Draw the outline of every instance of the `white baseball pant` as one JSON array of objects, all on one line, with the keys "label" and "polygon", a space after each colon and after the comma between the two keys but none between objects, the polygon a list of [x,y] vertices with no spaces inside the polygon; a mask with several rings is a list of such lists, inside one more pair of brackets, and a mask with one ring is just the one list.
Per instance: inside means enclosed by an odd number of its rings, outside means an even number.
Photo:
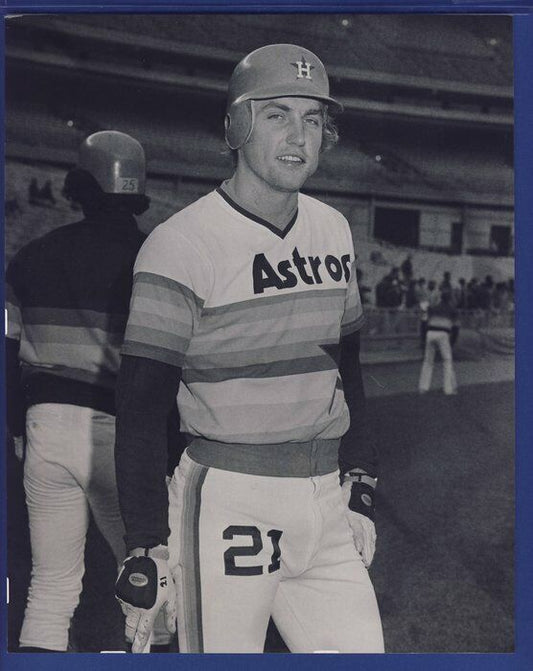
[{"label": "white baseball pant", "polygon": [[384,647],[380,617],[373,587],[360,557],[355,550],[347,519],[337,472],[311,477],[279,477],[251,475],[203,466],[193,461],[185,452],[169,486],[171,534],[169,540],[170,559],[178,594],[178,627],[180,651],[192,653],[263,653],[268,620],[272,616],[288,648],[295,653],[329,652],[352,653],[380,653]]},{"label": "white baseball pant", "polygon": [[427,330],[426,342],[424,359],[419,380],[419,392],[426,392],[430,389],[436,351],[439,350],[443,360],[443,379],[444,393],[448,395],[456,393],[457,389],[457,384],[453,364],[453,358],[448,331]]},{"label": "white baseball pant", "polygon": [[89,521],[89,507],[93,514],[96,524],[111,547],[118,564],[125,557],[124,529],[119,510],[115,477],[114,454],[115,420],[113,416],[87,408],[64,404],[45,403],[32,406],[27,413],[27,448],[24,469],[24,482],[29,518],[32,559],[32,574],[19,645],[61,651],[67,650],[70,621],[79,600],[84,570],[84,550]]}]

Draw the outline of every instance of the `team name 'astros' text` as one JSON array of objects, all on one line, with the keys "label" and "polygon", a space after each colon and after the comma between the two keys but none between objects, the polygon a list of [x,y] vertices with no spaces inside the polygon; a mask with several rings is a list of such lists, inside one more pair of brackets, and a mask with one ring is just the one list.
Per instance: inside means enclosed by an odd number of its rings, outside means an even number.
[{"label": "team name 'astros' text", "polygon": [[256,254],[253,263],[253,285],[255,294],[262,294],[266,288],[274,287],[278,290],[295,287],[301,281],[309,285],[322,284],[324,272],[335,281],[339,282],[343,279],[348,282],[350,275],[350,267],[351,261],[350,254],[343,255],[340,259],[329,253],[323,260],[318,256],[301,256],[296,246],[292,253],[292,258],[280,261],[277,265],[277,270],[273,268],[263,253]]}]

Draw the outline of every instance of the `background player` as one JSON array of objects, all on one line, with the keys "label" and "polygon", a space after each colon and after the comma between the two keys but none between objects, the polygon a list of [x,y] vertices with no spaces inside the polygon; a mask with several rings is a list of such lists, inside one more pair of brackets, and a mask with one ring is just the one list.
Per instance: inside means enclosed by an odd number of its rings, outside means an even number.
[{"label": "background player", "polygon": [[419,380],[419,393],[426,393],[430,389],[436,352],[440,352],[443,363],[443,390],[446,395],[457,395],[457,383],[453,363],[452,347],[455,343],[459,334],[458,315],[457,309],[452,304],[452,295],[450,291],[443,291],[439,303],[428,308],[428,316],[424,357]]},{"label": "background player", "polygon": [[66,175],[64,196],[82,205],[84,220],[57,229],[21,249],[8,266],[6,287],[8,319],[6,355],[9,430],[19,444],[26,437],[24,481],[29,518],[32,556],[32,573],[20,642],[20,652],[67,651],[70,621],[79,600],[84,570],[84,550],[90,510],[100,531],[109,543],[119,565],[125,556],[124,529],[118,506],[113,455],[114,437],[114,389],[130,296],[133,263],[145,236],[138,230],[134,216],[150,206],[145,190],[145,158],[143,149],[136,139],[118,131],[102,131],[89,136],[80,147],[78,166]]},{"label": "background player", "polygon": [[[155,614],[163,607],[172,630],[177,598],[180,651],[185,652],[262,652],[270,614],[291,651],[382,652],[383,642],[377,603],[365,566],[371,563],[375,540],[372,518],[376,468],[376,454],[359,429],[364,400],[359,363],[359,329],[363,321],[350,229],[342,214],[298,191],[317,168],[320,152],[337,140],[328,109],[341,107],[331,96],[324,66],[312,52],[294,45],[271,45],[252,52],[236,68],[230,80],[225,139],[237,158],[234,177],[154,230],[136,261],[133,294],[117,391],[117,477],[129,553],[116,588],[127,617],[126,634],[136,652],[144,648]],[[170,485],[169,516],[164,478],[166,462],[162,426],[176,395],[182,424],[190,442]],[[345,496],[339,486],[339,455],[342,473],[346,475]]]}]

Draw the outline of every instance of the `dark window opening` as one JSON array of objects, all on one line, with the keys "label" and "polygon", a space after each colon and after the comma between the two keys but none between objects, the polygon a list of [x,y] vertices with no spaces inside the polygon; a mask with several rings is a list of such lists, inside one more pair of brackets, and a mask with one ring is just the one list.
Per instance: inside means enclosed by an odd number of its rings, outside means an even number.
[{"label": "dark window opening", "polygon": [[491,251],[502,256],[507,256],[511,254],[511,227],[503,225],[493,225],[491,228],[491,234],[490,239],[491,243]]},{"label": "dark window opening", "polygon": [[461,254],[463,246],[463,222],[454,222],[452,225],[450,250],[452,254]]},{"label": "dark window opening", "polygon": [[394,208],[376,207],[374,221],[374,238],[399,246],[418,247],[419,245],[420,211],[416,210]]}]

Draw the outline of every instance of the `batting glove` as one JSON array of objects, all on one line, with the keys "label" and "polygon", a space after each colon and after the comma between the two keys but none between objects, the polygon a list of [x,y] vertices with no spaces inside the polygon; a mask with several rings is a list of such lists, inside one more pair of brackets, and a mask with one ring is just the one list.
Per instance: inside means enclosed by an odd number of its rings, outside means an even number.
[{"label": "batting glove", "polygon": [[168,564],[168,549],[164,546],[160,545],[152,549],[137,548],[124,562],[116,583],[116,595],[126,619],[125,626],[125,640],[132,644],[132,653],[142,653],[149,643],[157,615],[162,608],[166,627],[170,633],[176,632],[176,598],[175,585]]},{"label": "batting glove", "polygon": [[367,568],[371,565],[375,551],[376,543],[376,533],[374,521],[374,494],[377,481],[364,472],[355,470],[347,473],[343,477],[343,483],[342,487],[347,505],[346,515],[351,529],[355,547]]}]

